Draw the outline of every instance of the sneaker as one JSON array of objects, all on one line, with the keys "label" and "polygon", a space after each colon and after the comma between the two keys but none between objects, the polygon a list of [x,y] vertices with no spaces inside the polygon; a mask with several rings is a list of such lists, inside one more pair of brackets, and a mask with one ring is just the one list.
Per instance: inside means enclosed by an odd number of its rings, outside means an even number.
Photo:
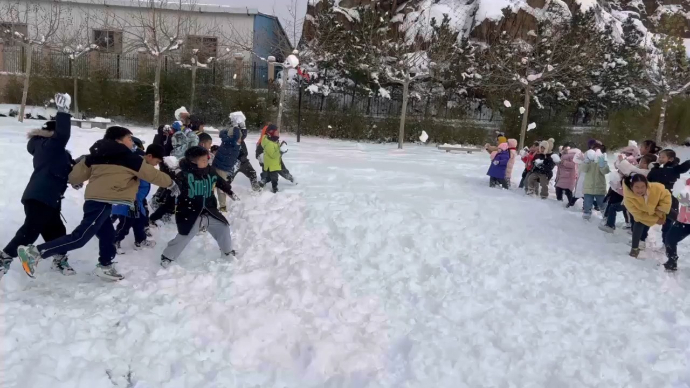
[{"label": "sneaker", "polygon": [[262,187],[259,183],[259,182],[255,180],[251,182],[251,186],[253,191],[261,191]]},{"label": "sneaker", "polygon": [[9,271],[13,258],[8,255],[3,251],[0,251],[0,277]]},{"label": "sneaker", "polygon": [[671,262],[669,259],[664,265],[665,270],[668,272],[676,272],[677,270],[677,262]]},{"label": "sneaker", "polygon": [[630,223],[625,223],[625,226],[624,224],[623,229],[626,229],[627,230],[632,228],[632,224]]},{"label": "sneaker", "polygon": [[32,278],[34,277],[36,267],[40,259],[42,259],[40,252],[32,244],[27,246],[20,246],[18,249],[18,253],[24,270],[27,275]]},{"label": "sneaker", "polygon": [[591,218],[591,214],[586,214],[585,212],[582,216],[583,219],[587,221],[589,221]]},{"label": "sneaker", "polygon": [[124,279],[124,276],[119,273],[116,269],[113,264],[106,266],[99,264],[94,271],[94,273],[96,276],[108,281],[119,281]]},{"label": "sneaker", "polygon": [[153,237],[152,231],[151,231],[150,227],[146,227],[145,230],[144,230],[147,237]]},{"label": "sneaker", "polygon": [[67,255],[57,255],[53,258],[53,262],[51,268],[52,269],[61,272],[63,275],[68,276],[75,275],[76,273],[74,269],[69,265]]},{"label": "sneaker", "polygon": [[638,259],[640,253],[640,249],[631,248],[631,250],[629,254],[632,257]]},{"label": "sneaker", "polygon": [[225,254],[224,255],[229,258],[234,258],[232,259],[236,258],[236,252],[235,250],[231,250],[229,253]]},{"label": "sneaker", "polygon": [[615,229],[608,226],[609,225],[603,224],[598,226],[599,230],[603,231],[607,233],[614,233]]},{"label": "sneaker", "polygon": [[220,206],[218,210],[223,213],[227,213],[227,208],[224,206],[221,207]]},{"label": "sneaker", "polygon": [[147,248],[152,248],[156,246],[156,242],[152,240],[148,240],[148,239],[138,243],[135,242],[135,250],[139,250]]},{"label": "sneaker", "polygon": [[169,268],[172,264],[172,260],[171,260],[164,256],[161,256],[161,260],[160,265],[165,269]]},{"label": "sneaker", "polygon": [[116,251],[118,255],[126,254],[123,248],[121,246],[121,241],[119,241],[115,243],[116,247]]}]

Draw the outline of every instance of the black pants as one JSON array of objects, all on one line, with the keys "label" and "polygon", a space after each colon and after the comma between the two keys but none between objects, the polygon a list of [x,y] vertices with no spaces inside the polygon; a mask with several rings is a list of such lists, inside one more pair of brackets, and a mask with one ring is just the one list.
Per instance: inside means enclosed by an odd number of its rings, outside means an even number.
[{"label": "black pants", "polygon": [[232,178],[232,180],[240,173],[244,174],[250,181],[253,184],[257,182],[257,175],[255,170],[251,164],[248,159],[244,158],[240,160],[239,168],[236,171]]},{"label": "black pants", "polygon": [[662,227],[662,241],[666,246],[666,240],[667,236],[666,236],[669,232],[674,223],[678,213],[679,205],[677,198],[672,196],[672,204],[670,214],[668,215],[664,224]]},{"label": "black pants", "polygon": [[[283,177],[283,178],[292,182],[293,178],[289,171],[285,166],[284,162],[281,159],[281,171],[278,171],[279,176]],[[262,169],[261,178],[264,183],[271,181],[270,177],[268,176],[268,172],[264,171],[263,170],[263,164],[261,164]]]},{"label": "black pants", "polygon": [[666,235],[666,244],[665,242],[666,253],[668,260],[665,265],[666,269],[676,270],[678,258],[677,249],[677,245],[690,234],[690,225],[677,222],[672,222],[672,225],[670,226]]},{"label": "black pants", "polygon": [[129,233],[130,229],[133,229],[135,240],[136,243],[140,243],[146,240],[146,233],[145,229],[148,224],[148,219],[143,214],[138,217],[124,217],[120,218],[120,222],[117,227],[115,231],[116,233],[115,242],[122,242]]},{"label": "black pants", "polygon": [[525,170],[524,170],[522,174],[522,176],[519,184],[519,188],[523,188],[525,187],[525,183],[527,176],[529,173],[529,171]]},{"label": "black pants", "polygon": [[173,214],[175,211],[175,197],[171,196],[169,190],[164,195],[163,202],[159,203],[159,207],[149,216],[150,222],[155,222],[161,219],[168,214]]},{"label": "black pants", "polygon": [[4,252],[11,257],[17,257],[17,247],[35,243],[39,236],[42,236],[45,242],[51,241],[66,235],[66,229],[61,218],[60,211],[39,201],[33,200],[27,200],[24,205],[24,209],[26,217],[24,223],[18,230],[13,238],[4,249]]},{"label": "black pants", "polygon": [[505,189],[509,189],[508,183],[507,182],[505,178],[504,179],[500,179],[492,177],[490,177],[490,187],[494,187],[501,186]]},{"label": "black pants", "polygon": [[632,238],[632,249],[638,249],[640,241],[646,241],[650,227],[638,222],[632,221],[633,224],[632,229],[633,233]]},{"label": "black pants", "polygon": [[570,206],[574,205],[574,204],[577,199],[573,197],[573,195],[572,191],[573,190],[556,187],[556,196],[558,201],[562,201],[563,199],[563,194],[565,194],[567,199]]},{"label": "black pants", "polygon": [[274,171],[270,172],[265,170],[262,174],[264,184],[269,182],[270,181],[272,186],[272,190],[273,192],[277,192],[278,188],[278,181],[280,174],[281,176],[280,171]]}]

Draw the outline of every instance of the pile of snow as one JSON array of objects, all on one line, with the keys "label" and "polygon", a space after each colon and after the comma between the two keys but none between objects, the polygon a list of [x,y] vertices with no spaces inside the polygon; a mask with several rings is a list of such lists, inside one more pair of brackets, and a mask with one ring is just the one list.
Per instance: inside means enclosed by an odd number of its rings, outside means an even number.
[{"label": "pile of snow", "polygon": [[112,121],[111,119],[100,117],[94,117],[96,118],[89,119],[89,121],[94,122],[107,123],[111,123]]}]

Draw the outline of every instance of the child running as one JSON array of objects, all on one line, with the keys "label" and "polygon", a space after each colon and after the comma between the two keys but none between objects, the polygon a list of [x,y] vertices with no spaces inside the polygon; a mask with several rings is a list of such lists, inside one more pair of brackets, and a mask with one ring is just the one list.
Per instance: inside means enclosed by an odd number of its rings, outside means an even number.
[{"label": "child running", "polygon": [[278,180],[279,174],[282,170],[282,156],[279,141],[279,135],[277,127],[274,125],[269,125],[266,131],[266,135],[263,139],[261,143],[263,150],[263,167],[264,171],[263,180],[263,185],[270,181],[272,185],[271,191],[274,193],[278,193]]},{"label": "child running", "polygon": [[199,146],[186,150],[185,158],[180,161],[180,172],[174,177],[180,189],[175,216],[178,231],[178,235],[168,243],[161,257],[161,267],[167,268],[180,257],[185,248],[201,229],[205,229],[211,234],[218,244],[222,254],[226,256],[234,256],[235,252],[232,248],[229,224],[227,220],[218,209],[216,198],[213,193],[215,188],[217,187],[233,198],[237,198],[232,191],[230,183],[220,177],[214,168],[209,165],[209,151]]},{"label": "child running", "polygon": [[638,174],[629,177],[624,180],[624,205],[633,218],[632,237],[630,256],[636,258],[639,256],[641,245],[640,243],[644,241],[644,237],[648,232],[650,227],[657,225],[663,225],[671,209],[671,194],[661,183],[649,183],[645,176]]}]

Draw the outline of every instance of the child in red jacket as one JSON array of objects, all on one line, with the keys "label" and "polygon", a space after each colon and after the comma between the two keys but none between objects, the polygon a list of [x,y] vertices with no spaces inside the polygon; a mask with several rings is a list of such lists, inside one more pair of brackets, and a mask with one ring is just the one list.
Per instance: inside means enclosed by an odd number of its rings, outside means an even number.
[{"label": "child in red jacket", "polygon": [[519,184],[519,188],[525,188],[526,191],[525,180],[526,182],[527,178],[533,167],[533,161],[536,154],[539,146],[539,142],[535,141],[529,148],[525,147],[520,153],[522,161],[525,163],[525,169],[523,172],[521,180]]}]

